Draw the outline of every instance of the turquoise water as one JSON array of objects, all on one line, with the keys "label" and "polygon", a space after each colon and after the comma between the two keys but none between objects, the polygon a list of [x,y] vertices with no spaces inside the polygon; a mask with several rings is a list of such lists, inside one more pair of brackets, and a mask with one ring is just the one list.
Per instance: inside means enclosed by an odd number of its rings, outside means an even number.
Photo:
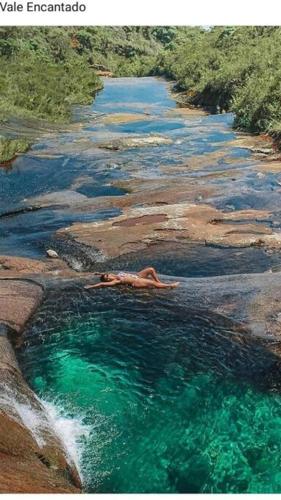
[{"label": "turquoise water", "polygon": [[280,362],[261,345],[251,342],[229,321],[204,311],[194,311],[178,307],[163,293],[143,292],[136,293],[113,290],[85,293],[79,288],[51,294],[26,334],[21,354],[21,363],[24,373],[32,387],[44,398],[55,402],[68,415],[80,419],[91,432],[79,445],[82,450],[81,466],[86,492],[281,492],[281,429]]}]

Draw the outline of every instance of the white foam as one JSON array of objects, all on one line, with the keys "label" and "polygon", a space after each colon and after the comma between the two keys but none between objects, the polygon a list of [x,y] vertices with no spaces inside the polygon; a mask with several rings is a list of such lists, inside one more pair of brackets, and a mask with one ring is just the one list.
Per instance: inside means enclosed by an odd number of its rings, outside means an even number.
[{"label": "white foam", "polygon": [[36,441],[39,447],[43,447],[45,444],[45,440],[42,434],[42,427],[43,429],[42,420],[42,415],[40,415],[30,406],[26,404],[19,403],[14,399],[13,405],[21,420],[25,427],[29,430]]},{"label": "white foam", "polygon": [[[39,398],[34,393],[34,398],[38,400],[39,405],[38,412],[35,407],[31,405],[27,398],[21,395],[21,399],[7,384],[0,384],[0,408],[8,412],[11,417],[26,427],[30,432],[41,449],[46,443],[45,437],[47,431],[52,431],[58,438],[62,446],[69,463],[74,464],[81,478],[82,476],[80,464],[83,447],[83,441],[90,435],[90,427],[84,424],[82,418],[67,416],[65,409],[55,402],[46,401]],[[39,409],[42,404],[45,410],[43,413]]]},{"label": "white foam", "polygon": [[65,415],[65,410],[57,405],[48,401],[44,401],[40,400],[45,409],[51,426],[56,434],[60,439],[64,447],[67,456],[75,465],[81,478],[83,480],[80,463],[83,446],[82,445],[82,441],[88,437],[90,433],[90,428],[82,422],[82,418],[76,417],[73,418]]},{"label": "white foam", "polygon": [[10,416],[18,422],[26,427],[30,432],[34,438],[40,448],[45,445],[45,440],[43,434],[43,430],[46,426],[46,422],[42,421],[42,414],[38,413],[34,407],[32,407],[27,397],[21,394],[21,401],[15,391],[13,391],[9,385],[3,384],[1,388],[0,407],[6,410]]}]

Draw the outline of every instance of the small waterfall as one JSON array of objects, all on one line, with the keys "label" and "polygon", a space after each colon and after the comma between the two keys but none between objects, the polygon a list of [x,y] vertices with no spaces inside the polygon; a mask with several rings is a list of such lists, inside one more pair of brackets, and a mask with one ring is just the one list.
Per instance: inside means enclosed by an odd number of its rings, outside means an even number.
[{"label": "small waterfall", "polygon": [[55,403],[48,401],[41,400],[41,403],[45,409],[47,415],[51,426],[63,445],[68,458],[74,463],[81,478],[83,481],[83,475],[81,471],[80,462],[84,440],[90,435],[90,428],[82,422],[82,418],[78,417],[72,417],[65,415],[65,411],[64,408],[60,407]]},{"label": "small waterfall", "polygon": [[68,265],[74,270],[78,272],[85,271],[91,271],[97,269],[97,266],[102,264],[106,261],[106,257],[102,252],[95,248],[84,244],[73,241],[60,238],[56,238],[51,242],[51,246]]},{"label": "small waterfall", "polygon": [[43,430],[46,426],[46,422],[43,421],[41,415],[33,408],[27,404],[17,402],[15,399],[12,403],[20,419],[23,424],[31,433],[40,448],[42,448],[46,443],[46,438],[44,435]]},{"label": "small waterfall", "polygon": [[0,410],[5,414],[17,422],[30,432],[35,441],[44,454],[44,449],[50,447],[61,451],[72,470],[77,472],[81,479],[80,461],[82,445],[82,441],[89,435],[89,429],[84,425],[79,417],[73,418],[65,415],[66,412],[56,404],[48,401],[42,400],[29,388],[22,378],[20,373],[15,373],[5,372],[4,379],[0,381]]}]

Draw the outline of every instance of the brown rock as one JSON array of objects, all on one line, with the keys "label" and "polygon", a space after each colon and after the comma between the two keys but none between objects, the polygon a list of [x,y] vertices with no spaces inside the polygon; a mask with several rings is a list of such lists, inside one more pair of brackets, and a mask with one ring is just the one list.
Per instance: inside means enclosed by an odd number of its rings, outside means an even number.
[{"label": "brown rock", "polygon": [[23,380],[19,371],[1,367],[0,372],[1,381],[0,386],[1,391],[0,422],[0,458],[1,462],[0,473],[0,493],[49,493],[54,492],[66,493],[79,492],[81,485],[75,467],[68,464],[62,444],[52,431],[49,425],[41,404]]},{"label": "brown rock", "polygon": [[233,145],[234,147],[238,147],[242,148],[249,149],[254,152],[264,152],[265,155],[269,153],[273,152],[273,141],[271,137],[267,135],[251,135],[248,133],[244,134],[240,133],[236,135],[234,140],[228,143],[229,145]]},{"label": "brown rock", "polygon": [[32,273],[40,273],[46,271],[46,265],[41,261],[25,258],[13,256],[0,255],[0,273],[7,271],[11,271],[22,274],[23,273],[31,274]]},{"label": "brown rock", "polygon": [[137,121],[141,121],[151,119],[151,116],[147,114],[135,113],[136,114],[126,113],[113,113],[107,115],[101,119],[101,122],[105,124],[117,124],[128,123]]},{"label": "brown rock", "polygon": [[[120,208],[133,206],[137,204],[148,205],[177,203],[183,201],[195,202],[199,199],[206,199],[220,193],[224,193],[222,187],[211,185],[205,185],[194,180],[181,178],[174,179],[172,178],[158,178],[149,180],[143,179],[134,179],[112,182],[114,186],[124,189],[129,192],[122,196],[106,196],[95,198],[91,198],[77,199],[77,203],[71,205],[71,196],[68,203],[71,210],[75,207],[75,211],[79,211],[83,212],[91,210],[99,210],[103,208],[113,207]],[[52,200],[56,198],[57,200],[61,199],[60,193],[53,193],[50,199],[49,195],[27,200],[37,206],[48,206],[52,205]],[[64,206],[67,206],[65,201]]]},{"label": "brown rock", "polygon": [[48,259],[41,261],[27,258],[2,255],[0,258],[0,280],[4,278],[18,278],[20,275],[27,279],[27,276],[32,277],[49,274],[52,275],[64,275],[66,276],[71,275],[74,273],[68,268],[67,264],[60,259],[54,259],[56,260]]},{"label": "brown rock", "polygon": [[41,302],[43,297],[43,289],[38,285],[28,282],[12,280],[0,280],[0,322],[8,325],[17,332],[21,332],[24,326],[30,317],[35,311]]},{"label": "brown rock", "polygon": [[[42,404],[25,382],[20,371],[15,355],[8,338],[8,333],[15,332],[19,334],[23,329],[26,323],[39,305],[43,297],[42,287],[32,282],[9,279],[0,279],[0,458],[1,462],[0,473],[0,493],[44,493],[59,492],[64,493],[79,492],[81,488],[81,482],[75,466],[69,458],[62,442],[52,429],[52,425]],[[23,263],[15,261],[15,268],[21,269]],[[34,266],[36,270],[42,271],[42,267],[37,262]]]},{"label": "brown rock", "polygon": [[184,117],[205,116],[208,114],[206,111],[201,108],[189,107],[178,107],[176,108],[171,109],[165,114],[168,116],[174,116],[172,115]]},{"label": "brown rock", "polygon": [[106,221],[82,224],[78,223],[57,233],[61,236],[68,236],[81,243],[94,247],[100,251],[108,258],[113,258],[123,254],[143,249],[152,244],[161,244],[161,242],[182,240],[183,239],[195,241],[207,244],[236,247],[245,247],[255,245],[264,245],[275,248],[281,246],[281,233],[273,232],[271,228],[263,224],[255,223],[260,219],[265,220],[271,215],[268,211],[248,210],[226,213],[204,204],[177,203],[172,205],[154,206],[124,209],[124,214]]},{"label": "brown rock", "polygon": [[256,170],[257,170],[260,172],[265,173],[269,172],[270,173],[280,173],[281,171],[281,161],[275,160],[273,161],[267,161],[261,162],[256,166]]}]

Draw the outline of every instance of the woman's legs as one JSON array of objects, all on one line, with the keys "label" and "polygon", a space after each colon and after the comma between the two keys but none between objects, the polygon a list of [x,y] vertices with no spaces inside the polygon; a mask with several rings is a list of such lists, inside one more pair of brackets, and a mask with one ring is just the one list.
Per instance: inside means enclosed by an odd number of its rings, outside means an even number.
[{"label": "woman's legs", "polygon": [[155,288],[159,289],[176,288],[179,284],[179,282],[169,284],[163,283],[159,281],[155,281],[150,279],[144,278],[140,278],[135,280],[132,284],[133,287],[138,288]]},{"label": "woman's legs", "polygon": [[170,284],[166,284],[159,282],[155,282],[154,286],[156,287],[154,288],[176,288],[179,284],[179,282],[175,282]]},{"label": "woman's legs", "polygon": [[141,278],[148,279],[150,275],[154,281],[156,282],[160,282],[160,281],[154,268],[153,267],[149,267],[140,271],[138,274]]}]

